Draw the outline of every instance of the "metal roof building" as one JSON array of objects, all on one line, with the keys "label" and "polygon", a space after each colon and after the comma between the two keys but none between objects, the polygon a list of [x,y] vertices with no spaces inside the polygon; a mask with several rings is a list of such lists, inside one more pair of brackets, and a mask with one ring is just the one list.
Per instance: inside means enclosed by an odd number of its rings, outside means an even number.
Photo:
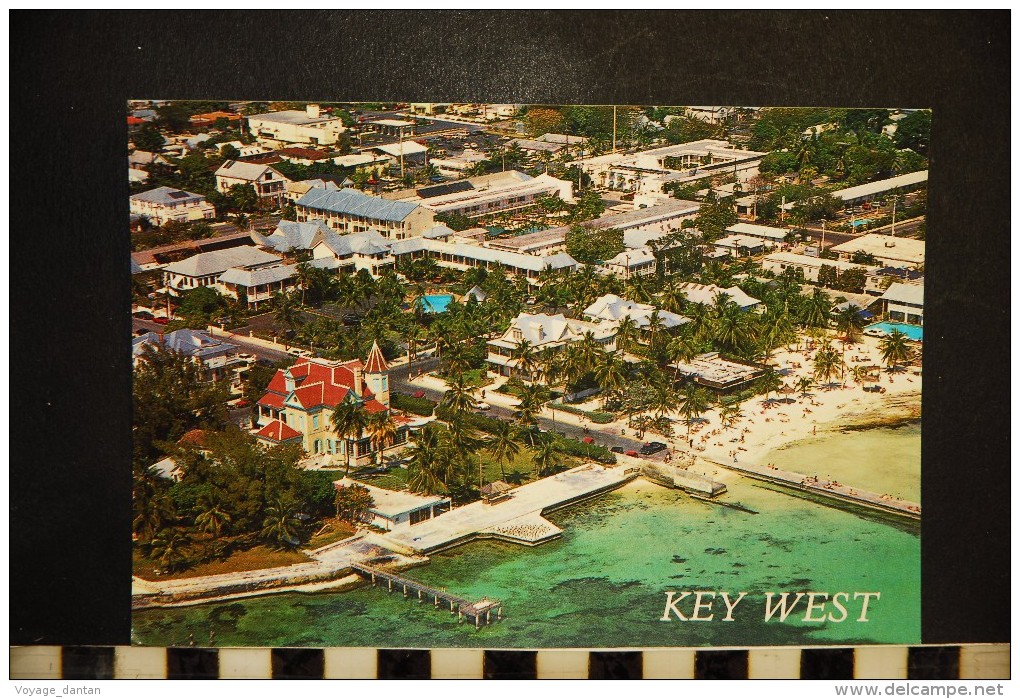
[{"label": "metal roof building", "polygon": [[355,189],[348,188],[337,191],[314,188],[297,201],[297,205],[316,210],[358,216],[363,218],[398,222],[403,220],[418,208],[417,204],[406,202],[389,200],[365,194]]}]

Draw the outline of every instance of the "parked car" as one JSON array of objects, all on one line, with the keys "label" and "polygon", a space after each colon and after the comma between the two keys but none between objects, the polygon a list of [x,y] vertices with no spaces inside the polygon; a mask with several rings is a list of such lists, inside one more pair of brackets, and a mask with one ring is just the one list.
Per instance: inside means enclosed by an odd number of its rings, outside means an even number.
[{"label": "parked car", "polygon": [[594,439],[591,437],[584,437],[582,441],[586,444],[590,444],[589,445],[594,443]]},{"label": "parked car", "polygon": [[426,396],[425,392],[421,390],[419,390],[412,393],[413,397],[421,399],[421,398],[425,398]]},{"label": "parked car", "polygon": [[293,347],[287,350],[288,353],[296,357],[309,358],[313,356],[310,351],[295,347]]},{"label": "parked car", "polygon": [[636,457],[638,456],[638,452],[636,450],[630,449],[632,450],[627,450],[625,453],[627,456]]},{"label": "parked car", "polygon": [[476,408],[483,411],[491,410],[491,405],[483,401],[476,402]]},{"label": "parked car", "polygon": [[623,447],[617,446],[613,446],[610,450],[611,452],[621,454],[625,453],[625,451]]},{"label": "parked car", "polygon": [[152,321],[158,324],[164,325],[168,324],[170,319],[165,317],[155,317]]},{"label": "parked car", "polygon": [[649,442],[642,446],[640,450],[640,454],[645,455],[651,455],[667,448],[666,444],[659,442]]},{"label": "parked car", "polygon": [[150,321],[154,319],[154,315],[150,312],[146,311],[138,311],[133,314],[133,317],[144,320],[148,320]]}]

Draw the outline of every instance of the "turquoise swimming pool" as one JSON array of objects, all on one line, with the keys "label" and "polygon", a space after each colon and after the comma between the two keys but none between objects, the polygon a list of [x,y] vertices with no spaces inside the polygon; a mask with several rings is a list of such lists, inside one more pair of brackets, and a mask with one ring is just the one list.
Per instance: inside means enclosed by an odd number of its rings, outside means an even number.
[{"label": "turquoise swimming pool", "polygon": [[923,342],[923,327],[921,326],[895,322],[885,321],[869,325],[865,329],[865,331],[877,331],[887,335],[891,334],[894,330],[898,330],[907,336],[912,341]]},{"label": "turquoise swimming pool", "polygon": [[851,222],[852,227],[856,228],[857,227],[866,225],[872,223],[874,219],[863,218],[865,219],[856,219]]},{"label": "turquoise swimming pool", "polygon": [[447,308],[453,299],[453,295],[426,295],[421,298],[422,310],[427,313],[443,313]]}]

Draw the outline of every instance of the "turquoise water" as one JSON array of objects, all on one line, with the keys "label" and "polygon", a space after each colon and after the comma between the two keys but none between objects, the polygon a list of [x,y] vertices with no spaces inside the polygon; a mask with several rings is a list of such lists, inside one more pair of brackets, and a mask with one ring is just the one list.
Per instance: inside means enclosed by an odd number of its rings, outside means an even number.
[{"label": "turquoise water", "polygon": [[429,313],[441,313],[445,311],[453,299],[453,295],[424,295],[421,299],[423,310]]},{"label": "turquoise water", "polygon": [[852,227],[857,227],[866,225],[872,222],[872,219],[856,219],[851,222]]},{"label": "turquoise water", "polygon": [[898,330],[906,335],[911,340],[920,342],[923,341],[923,327],[909,324],[887,321],[877,323],[869,325],[864,330],[876,330],[888,335],[892,333],[894,330]]},{"label": "turquoise water", "polygon": [[[489,648],[794,644],[916,643],[920,641],[920,552],[918,527],[862,511],[846,511],[747,479],[733,480],[723,501],[738,502],[757,514],[695,500],[682,493],[637,481],[625,488],[548,517],[565,530],[562,539],[534,548],[479,541],[432,557],[430,564],[408,571],[409,576],[468,598],[495,597],[504,603],[507,619],[480,630],[456,623],[456,616],[378,589],[364,588],[345,593],[285,594],[191,607],[147,610],[134,615],[134,642],[153,645],[184,644],[191,633],[200,644],[213,628],[217,645],[434,647],[465,646]],[[858,623],[859,601],[845,622],[804,623],[804,601],[786,623],[762,620],[765,592],[881,592],[881,598],[870,603],[868,623]],[[662,621],[667,591],[688,590],[748,592],[729,623],[720,620],[726,610],[716,601],[714,621]],[[833,438],[898,440],[895,452],[920,451],[919,431],[872,430]],[[815,461],[834,455],[836,443],[817,441],[812,446]],[[912,464],[895,464],[887,457],[878,471],[914,468]],[[775,452],[768,457],[779,465],[782,457]],[[678,607],[690,614],[686,599]]]}]

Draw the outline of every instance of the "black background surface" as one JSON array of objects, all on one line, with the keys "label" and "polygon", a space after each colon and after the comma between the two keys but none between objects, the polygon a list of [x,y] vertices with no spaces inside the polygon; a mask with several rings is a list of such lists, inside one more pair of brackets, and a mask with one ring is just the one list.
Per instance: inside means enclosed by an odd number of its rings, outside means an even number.
[{"label": "black background surface", "polygon": [[926,107],[934,109],[930,175],[923,403],[923,642],[930,643],[1009,641],[1009,150],[1009,12],[160,12],[16,12],[10,13],[11,223],[10,634],[11,644],[128,644],[130,624],[130,352],[125,103],[126,99],[252,99]]}]

